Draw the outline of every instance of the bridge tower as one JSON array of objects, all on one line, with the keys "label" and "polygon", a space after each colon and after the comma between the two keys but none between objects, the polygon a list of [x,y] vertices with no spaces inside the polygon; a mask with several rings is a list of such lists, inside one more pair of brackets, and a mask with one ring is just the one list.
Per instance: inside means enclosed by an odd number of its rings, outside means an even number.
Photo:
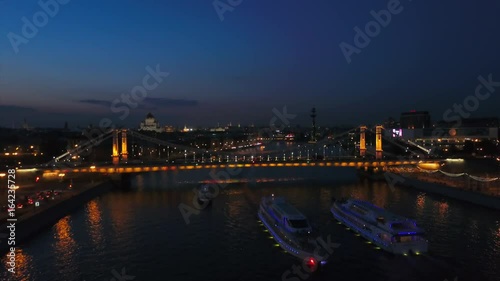
[{"label": "bridge tower", "polygon": [[121,133],[121,158],[122,156],[121,160],[124,162],[127,162],[128,160],[127,142],[127,131],[126,129],[122,129]]},{"label": "bridge tower", "polygon": [[377,125],[376,128],[376,159],[378,160],[383,158],[382,139],[382,130],[384,129],[383,126],[379,125]]},{"label": "bridge tower", "polygon": [[118,165],[119,163],[119,132],[118,130],[114,130],[113,132],[112,155],[112,161],[114,165]]},{"label": "bridge tower", "polygon": [[312,134],[311,138],[310,143],[316,143],[317,139],[316,138],[316,118],[317,116],[315,107],[313,107],[311,111],[310,117],[312,118]]},{"label": "bridge tower", "polygon": [[363,125],[363,126],[360,127],[360,156],[365,156],[366,154],[366,131],[367,127]]}]

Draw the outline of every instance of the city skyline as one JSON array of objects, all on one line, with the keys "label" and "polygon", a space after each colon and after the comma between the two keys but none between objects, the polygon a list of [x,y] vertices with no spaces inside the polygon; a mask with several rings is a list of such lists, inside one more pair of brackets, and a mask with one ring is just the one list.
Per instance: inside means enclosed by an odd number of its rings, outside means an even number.
[{"label": "city skyline", "polygon": [[[499,22],[491,7],[500,5],[492,0],[488,4],[445,2],[433,3],[432,10],[422,2],[399,2],[400,12],[391,16],[390,22],[357,53],[351,55],[348,62],[340,46],[343,42],[355,47],[356,26],[362,29],[374,19],[372,11],[379,14],[392,1],[377,3],[362,1],[355,3],[331,3],[324,0],[309,6],[298,3],[270,3],[245,1],[223,14],[223,21],[211,3],[143,3],[123,2],[118,9],[114,3],[81,2],[73,1],[59,5],[56,13],[26,42],[12,45],[12,34],[23,36],[24,17],[32,23],[35,14],[44,9],[36,2],[4,1],[1,43],[0,127],[21,126],[24,119],[35,127],[60,127],[66,122],[82,126],[97,124],[104,118],[109,118],[116,124],[134,127],[152,110],[162,124],[178,126],[188,125],[209,126],[219,123],[268,124],[273,115],[273,109],[287,107],[289,113],[298,115],[293,124],[310,125],[309,111],[314,105],[318,111],[318,123],[324,126],[381,122],[389,117],[398,118],[401,111],[426,110],[432,113],[433,120],[439,120],[447,110],[475,93],[479,76],[500,82],[499,58],[493,56],[500,45],[500,40],[490,35]],[[167,74],[123,120],[111,108],[112,102],[142,83],[150,68]],[[481,101],[470,117],[497,116],[496,106],[500,101],[498,95],[492,94],[486,102]]]}]

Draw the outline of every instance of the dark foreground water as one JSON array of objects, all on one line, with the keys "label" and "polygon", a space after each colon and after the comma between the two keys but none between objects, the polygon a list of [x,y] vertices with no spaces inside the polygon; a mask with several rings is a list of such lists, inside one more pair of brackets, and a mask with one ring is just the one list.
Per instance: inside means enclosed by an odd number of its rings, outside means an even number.
[{"label": "dark foreground water", "polygon": [[[0,280],[45,280],[49,281],[92,280],[120,281],[131,280],[218,280],[294,280],[427,280],[431,281],[458,280],[500,280],[500,212],[494,211],[442,197],[402,188],[391,189],[384,183],[373,183],[358,180],[349,168],[277,168],[249,169],[232,175],[230,179],[251,179],[250,182],[230,184],[223,188],[212,206],[195,215],[190,215],[188,225],[179,210],[179,205],[193,206],[193,189],[200,181],[210,178],[208,170],[199,170],[143,174],[134,178],[133,189],[129,191],[115,191],[93,200],[74,213],[61,220],[54,226],[20,247],[17,253],[17,270],[14,276],[2,269]],[[352,196],[370,201],[402,215],[415,218],[428,233],[431,251],[428,255],[413,257],[395,257],[376,249],[335,221],[329,211],[331,197]],[[314,275],[294,274],[291,270],[302,263],[278,248],[256,219],[256,211],[260,198],[271,193],[285,196],[309,217],[312,223],[318,226],[322,237],[341,244],[333,253],[328,266]]]}]

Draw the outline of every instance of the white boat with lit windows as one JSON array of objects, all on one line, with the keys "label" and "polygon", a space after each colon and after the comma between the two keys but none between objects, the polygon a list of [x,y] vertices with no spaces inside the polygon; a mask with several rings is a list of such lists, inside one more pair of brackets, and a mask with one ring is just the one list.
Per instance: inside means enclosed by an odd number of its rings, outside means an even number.
[{"label": "white boat with lit windows", "polygon": [[344,200],[334,201],[331,211],[334,217],[340,222],[346,225],[366,239],[370,241],[382,249],[391,253],[404,255],[413,254],[417,255],[427,252],[428,248],[428,242],[424,236],[424,231],[416,225],[416,222],[400,216],[391,213],[368,202],[354,199],[342,199]]},{"label": "white boat with lit windows", "polygon": [[293,206],[287,203],[283,197],[277,197],[273,196],[262,198],[259,210],[258,215],[262,223],[272,236],[273,239],[287,252],[304,261],[307,266],[316,268],[327,263],[326,259],[328,255],[323,247],[319,245],[312,228],[307,218]]}]

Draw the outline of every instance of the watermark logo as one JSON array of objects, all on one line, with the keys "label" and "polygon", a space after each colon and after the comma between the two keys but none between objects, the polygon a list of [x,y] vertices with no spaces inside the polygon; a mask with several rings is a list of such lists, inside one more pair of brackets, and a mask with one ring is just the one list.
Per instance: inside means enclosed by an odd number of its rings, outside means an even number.
[{"label": "watermark logo", "polygon": [[359,26],[354,27],[355,34],[353,40],[354,46],[350,44],[343,41],[339,45],[340,48],[348,64],[350,64],[352,60],[351,57],[354,54],[360,54],[362,49],[366,48],[370,44],[371,40],[379,35],[381,31],[382,27],[386,27],[390,24],[393,15],[397,15],[401,13],[404,9],[401,5],[400,0],[390,0],[387,5],[387,9],[383,9],[377,12],[373,10],[370,13],[374,20],[370,21],[365,25],[364,30],[358,27]]},{"label": "watermark logo", "polygon": [[[474,94],[466,97],[461,104],[455,103],[452,107],[446,110],[443,114],[443,120],[447,122],[455,122],[453,128],[461,127],[463,118],[469,118],[472,112],[474,112],[478,109],[480,105],[480,101],[484,101],[490,98],[492,93],[494,93],[496,87],[500,87],[500,82],[494,81],[491,73],[485,78],[481,75],[477,78],[480,83],[476,86]],[[446,132],[438,130],[437,129],[436,134],[441,134]]]},{"label": "watermark logo", "polygon": [[243,1],[244,0],[214,0],[212,4],[221,22],[224,21],[224,13],[229,12],[233,12],[236,7],[240,5]]},{"label": "watermark logo", "polygon": [[320,265],[320,261],[326,261],[333,253],[335,249],[339,248],[342,245],[331,241],[331,236],[329,235],[325,241],[322,237],[315,239],[316,247],[313,253],[315,257],[308,257],[303,260],[301,264],[296,264],[291,267],[291,269],[285,271],[282,275],[282,281],[299,280],[306,280],[317,270]]},{"label": "watermark logo", "polygon": [[[473,95],[466,96],[462,102],[463,103],[456,104],[444,111],[442,118],[446,122],[452,123],[451,129],[450,128],[436,127],[432,132],[432,136],[434,139],[443,137],[447,134],[449,134],[451,130],[461,127],[464,118],[469,118],[473,113],[479,109],[481,101],[485,101],[491,97],[491,94],[495,93],[497,87],[500,87],[500,81],[498,82],[493,80],[493,76],[490,72],[486,78],[481,75],[479,75],[477,79],[479,82],[476,87]],[[391,190],[394,191],[394,187],[398,184],[403,183],[408,175],[403,173],[397,174],[389,171],[384,174],[384,176]],[[418,153],[419,158],[423,160],[424,156],[423,153]],[[402,156],[398,156],[399,162],[406,159]]]},{"label": "watermark logo", "polygon": [[[212,170],[208,173],[211,180],[209,186],[212,191],[210,192],[212,200],[219,195],[221,189],[225,188],[227,186],[230,179],[240,174],[243,169],[239,168],[229,168],[229,167],[224,170],[216,172]],[[271,134],[277,130],[283,130],[285,127],[290,125],[292,120],[298,116],[295,114],[289,114],[286,106],[285,105],[281,111],[276,108],[272,108],[273,116],[270,120],[268,128],[264,128],[258,131],[257,135],[262,135],[263,133],[267,133]],[[199,192],[197,188],[193,188],[194,196],[191,206],[181,202],[178,207],[186,224],[190,224],[190,215],[197,215],[211,203],[207,200],[200,202],[199,197]],[[277,121],[281,121],[281,125],[277,128]]]},{"label": "watermark logo", "polygon": [[26,17],[22,17],[21,20],[23,24],[21,30],[21,34],[10,32],[6,35],[16,55],[19,51],[19,46],[22,44],[28,44],[30,39],[33,39],[38,33],[41,28],[45,27],[48,23],[50,18],[53,18],[59,13],[61,5],[67,5],[71,0],[40,0],[38,3],[41,9],[33,14],[31,20]]},{"label": "watermark logo", "polygon": [[[123,120],[129,116],[131,109],[137,108],[139,103],[143,101],[147,97],[148,93],[155,90],[170,74],[170,73],[161,71],[158,63],[154,69],[148,65],[146,68],[147,74],[143,77],[141,86],[140,84],[132,88],[129,93],[122,93],[120,97],[113,100],[110,107],[111,112],[119,114],[119,119]],[[102,141],[104,136],[109,132],[117,128],[109,117],[101,119],[97,128],[92,128],[84,132],[86,137],[93,142],[93,145],[99,145]]]},{"label": "watermark logo", "polygon": [[[129,116],[131,109],[137,108],[139,103],[143,101],[147,97],[148,93],[157,89],[162,82],[170,75],[170,73],[161,71],[159,63],[154,68],[148,65],[145,69],[147,73],[142,80],[142,84],[134,87],[130,90],[130,93],[122,93],[120,97],[113,100],[110,105],[110,111],[116,114],[122,114],[117,117],[122,121]],[[93,147],[101,144],[107,135],[117,128],[116,127],[110,118],[104,118],[99,121],[98,127],[94,127],[84,130],[82,134],[86,136],[87,141],[81,143],[75,148],[68,148],[69,154],[77,154],[84,157],[91,155]],[[71,163],[63,161],[55,161],[55,166],[59,168],[71,168]]]},{"label": "watermark logo", "polygon": [[121,273],[114,269],[113,268],[111,272],[114,277],[109,280],[111,281],[127,281],[134,280],[136,276],[132,276],[127,274],[126,272],[126,268],[124,266],[121,270]]}]

